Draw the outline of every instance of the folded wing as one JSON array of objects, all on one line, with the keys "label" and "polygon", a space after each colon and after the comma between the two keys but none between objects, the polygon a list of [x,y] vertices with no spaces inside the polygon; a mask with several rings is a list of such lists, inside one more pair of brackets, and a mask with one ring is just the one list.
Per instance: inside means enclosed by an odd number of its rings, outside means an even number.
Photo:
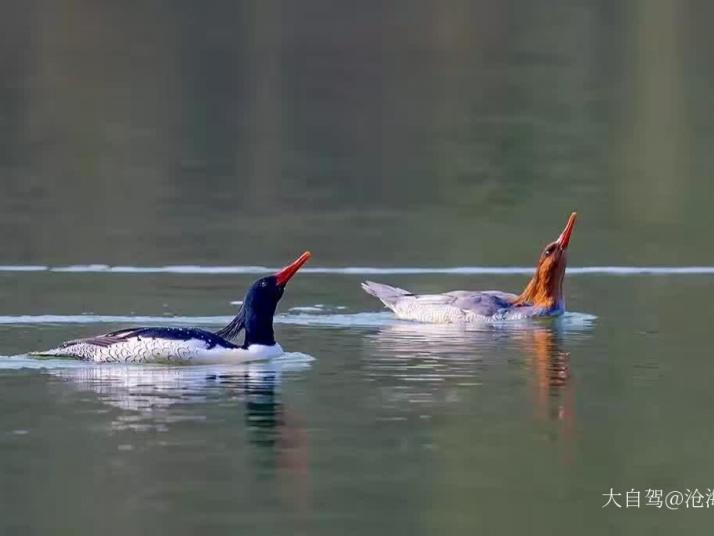
[{"label": "folded wing", "polygon": [[394,311],[399,318],[434,323],[452,323],[473,321],[479,318],[490,318],[511,305],[517,295],[498,291],[454,291],[441,294],[433,294],[415,295],[405,290],[387,285],[370,282],[366,282],[362,285],[365,291],[381,300],[386,306]]}]

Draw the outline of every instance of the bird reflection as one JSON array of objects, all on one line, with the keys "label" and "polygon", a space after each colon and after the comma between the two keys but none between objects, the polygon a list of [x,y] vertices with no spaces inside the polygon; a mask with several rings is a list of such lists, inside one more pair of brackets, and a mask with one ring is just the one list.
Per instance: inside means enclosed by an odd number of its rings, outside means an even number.
[{"label": "bird reflection", "polygon": [[279,387],[283,370],[272,365],[263,365],[247,368],[240,374],[221,374],[211,375],[208,379],[219,385],[230,386],[242,392],[244,400],[245,419],[248,441],[257,448],[255,452],[260,466],[272,473],[286,470],[299,475],[306,475],[308,471],[307,442],[307,435],[301,418],[283,403]]},{"label": "bird reflection", "polygon": [[306,516],[309,509],[309,454],[307,433],[302,418],[282,402],[280,392],[276,388],[280,377],[275,370],[264,369],[258,374],[254,374],[243,382],[245,397],[245,419],[249,442],[257,447],[254,451],[256,465],[261,468],[265,476],[275,481],[283,501],[291,506],[294,511]]},{"label": "bird reflection", "polygon": [[[535,419],[559,423],[572,432],[574,421],[574,388],[572,383],[570,353],[564,349],[565,342],[573,343],[590,331],[590,322],[576,323],[570,318],[535,321],[461,326],[425,324],[406,322],[385,326],[372,337],[379,350],[380,359],[370,363],[374,375],[389,373],[393,377],[422,382],[409,381],[412,391],[409,396],[423,400],[426,391],[433,400],[435,391],[447,391],[448,386],[482,383],[495,373],[486,370],[496,370],[504,360],[493,360],[494,355],[511,355],[515,352],[524,356],[519,362],[526,367],[533,390],[532,398]],[[439,382],[431,386],[425,381],[431,379]]]},{"label": "bird reflection", "polygon": [[149,426],[165,427],[172,422],[195,419],[204,421],[205,415],[194,408],[197,403],[226,400],[244,402],[247,423],[259,422],[274,427],[281,424],[277,416],[281,407],[278,390],[283,373],[304,370],[310,367],[311,357],[294,354],[297,358],[279,359],[268,362],[227,365],[172,366],[160,365],[90,365],[79,367],[50,369],[53,374],[61,378],[77,390],[95,392],[101,401],[125,411],[111,425],[117,428],[136,428],[138,423]]},{"label": "bird reflection", "polygon": [[51,373],[61,378],[79,391],[96,393],[100,400],[123,411],[110,422],[113,429],[140,431],[168,431],[174,423],[196,420],[205,421],[207,412],[200,410],[199,403],[207,408],[207,403],[223,405],[227,402],[243,407],[246,437],[253,460],[251,465],[261,476],[275,482],[287,508],[304,515],[309,511],[309,444],[303,420],[283,403],[280,387],[284,373],[309,369],[312,358],[292,353],[288,360],[281,358],[268,362],[234,365],[181,366],[137,365],[107,365],[51,369]]},{"label": "bird reflection", "polygon": [[276,431],[282,423],[282,403],[276,389],[277,376],[271,371],[265,371],[264,375],[256,380],[245,377],[244,388],[246,396],[245,405],[245,413],[247,428],[251,437],[251,442],[257,445],[272,447],[277,443],[277,436]]},{"label": "bird reflection", "polygon": [[562,349],[562,334],[555,329],[535,329],[523,338],[524,351],[528,354],[534,377],[536,415],[541,418],[564,421],[572,419],[572,400],[570,360],[570,353]]}]

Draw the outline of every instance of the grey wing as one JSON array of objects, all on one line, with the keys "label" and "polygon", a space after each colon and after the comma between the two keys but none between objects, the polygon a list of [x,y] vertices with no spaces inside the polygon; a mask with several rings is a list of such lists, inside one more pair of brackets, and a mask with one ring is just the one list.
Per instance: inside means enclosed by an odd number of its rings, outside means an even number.
[{"label": "grey wing", "polygon": [[517,297],[516,295],[499,291],[451,291],[444,295],[452,298],[451,305],[465,311],[471,312],[480,316],[492,316],[502,309],[510,306]]},{"label": "grey wing", "polygon": [[474,320],[475,317],[487,318],[492,317],[510,305],[515,297],[515,295],[494,291],[477,292],[469,291],[453,291],[442,294],[424,295],[406,295],[398,297],[394,303],[389,305],[395,312],[399,318],[434,323],[455,323]]}]

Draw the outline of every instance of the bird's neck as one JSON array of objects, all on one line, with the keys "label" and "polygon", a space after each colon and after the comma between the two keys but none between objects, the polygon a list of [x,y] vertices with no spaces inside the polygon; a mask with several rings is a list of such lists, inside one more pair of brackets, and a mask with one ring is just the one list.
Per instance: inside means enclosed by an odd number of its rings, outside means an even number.
[{"label": "bird's neck", "polygon": [[217,334],[229,341],[233,341],[239,337],[241,331],[245,331],[245,335],[243,347],[246,348],[252,344],[258,344],[267,346],[271,346],[275,344],[273,325],[273,316],[275,311],[275,307],[269,308],[262,307],[257,309],[250,303],[245,302],[236,316],[227,326],[217,332]]},{"label": "bird's neck", "polygon": [[537,270],[533,277],[523,291],[513,303],[515,305],[531,305],[549,310],[557,309],[563,306],[562,277],[557,277],[556,274],[542,274]]},{"label": "bird's neck", "polygon": [[267,311],[264,306],[259,309],[248,307],[245,316],[245,337],[243,347],[246,348],[252,344],[258,344],[267,346],[271,346],[276,343],[273,329],[273,316],[275,311],[275,307]]}]

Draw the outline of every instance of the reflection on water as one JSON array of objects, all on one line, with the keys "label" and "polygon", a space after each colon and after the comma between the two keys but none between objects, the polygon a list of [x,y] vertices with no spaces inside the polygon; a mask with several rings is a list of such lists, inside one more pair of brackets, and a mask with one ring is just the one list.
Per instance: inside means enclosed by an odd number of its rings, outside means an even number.
[{"label": "reflection on water", "polygon": [[[244,376],[242,385],[245,396],[245,424],[249,442],[257,448],[252,450],[253,458],[251,464],[255,464],[276,481],[282,500],[298,512],[303,514],[309,509],[309,444],[305,419],[282,402],[278,386],[280,370],[271,364],[252,371],[250,381]],[[218,375],[215,379],[222,382],[225,378]]]},{"label": "reflection on water", "polygon": [[[53,361],[59,368],[48,368],[50,373],[60,378],[77,391],[95,393],[102,402],[123,410],[108,424],[114,431],[151,432],[169,432],[171,427],[181,423],[206,421],[213,405],[243,411],[245,436],[252,447],[250,465],[260,474],[273,480],[279,491],[280,498],[291,511],[304,515],[309,507],[309,448],[304,419],[282,401],[281,386],[284,375],[305,372],[310,368],[312,360],[309,356],[291,353],[269,362],[212,366],[108,365],[89,365],[84,363],[67,368],[61,362]],[[134,448],[122,444],[120,448]],[[205,411],[196,408],[201,404]]]},{"label": "reflection on water", "polygon": [[75,390],[94,392],[101,401],[129,413],[122,413],[111,425],[115,428],[145,429],[154,427],[165,431],[170,423],[188,419],[204,419],[205,415],[195,412],[192,406],[198,403],[215,402],[244,403],[247,421],[255,429],[274,427],[281,422],[276,416],[280,408],[278,391],[283,373],[308,370],[312,358],[298,354],[287,354],[281,358],[268,362],[227,365],[204,365],[192,366],[88,364],[84,363],[67,368],[65,364],[56,360],[51,362],[56,366],[49,368],[50,373],[64,380]]},{"label": "reflection on water", "polygon": [[570,353],[563,349],[563,342],[561,333],[557,330],[537,329],[529,333],[522,339],[524,350],[529,357],[530,367],[534,377],[536,414],[540,417],[561,420],[568,420],[572,418],[573,410],[572,399],[568,394],[572,392],[570,365]]},{"label": "reflection on water", "polygon": [[528,373],[528,380],[533,386],[532,404],[535,418],[561,422],[564,428],[572,430],[574,417],[574,387],[572,383],[571,356],[567,346],[577,344],[590,336],[593,317],[571,313],[564,318],[535,321],[463,326],[425,324],[404,322],[385,326],[369,337],[370,344],[379,349],[379,356],[369,363],[369,372],[375,379],[388,375],[401,381],[392,394],[394,402],[445,402],[437,396],[454,399],[455,395],[448,386],[469,387],[480,386],[489,381],[488,369],[499,365],[500,355],[505,351],[515,352],[520,364]]}]

